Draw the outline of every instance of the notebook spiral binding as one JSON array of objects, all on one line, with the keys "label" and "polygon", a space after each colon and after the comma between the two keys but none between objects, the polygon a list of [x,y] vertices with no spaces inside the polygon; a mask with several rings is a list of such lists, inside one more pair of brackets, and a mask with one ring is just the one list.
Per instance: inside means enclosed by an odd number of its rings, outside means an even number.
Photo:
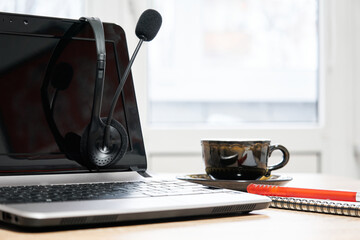
[{"label": "notebook spiral binding", "polygon": [[271,196],[272,202],[270,207],[284,209],[312,212],[321,213],[340,215],[351,216],[356,217],[360,217],[360,204],[352,203],[331,201],[314,199],[293,198],[281,197],[275,197]]}]

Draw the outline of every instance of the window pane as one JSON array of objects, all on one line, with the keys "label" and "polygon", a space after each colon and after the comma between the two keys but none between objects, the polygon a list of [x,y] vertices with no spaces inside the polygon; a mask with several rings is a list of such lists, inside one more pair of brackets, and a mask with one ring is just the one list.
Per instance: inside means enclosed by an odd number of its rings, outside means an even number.
[{"label": "window pane", "polygon": [[153,0],[154,7],[160,11],[163,17],[163,25],[158,37],[149,46],[149,119],[152,124],[214,124],[223,123],[236,124],[258,122],[299,122],[316,123],[318,119],[318,46],[317,19],[318,13],[316,0],[195,0]]},{"label": "window pane", "polygon": [[8,1],[2,0],[0,3],[0,11],[6,12],[27,14],[58,17],[78,18],[84,14],[85,6],[85,0],[12,0]]}]

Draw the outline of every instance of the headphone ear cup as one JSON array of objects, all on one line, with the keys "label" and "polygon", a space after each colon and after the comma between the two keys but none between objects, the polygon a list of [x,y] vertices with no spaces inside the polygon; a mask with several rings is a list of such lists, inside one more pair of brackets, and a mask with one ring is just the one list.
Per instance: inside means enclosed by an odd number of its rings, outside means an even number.
[{"label": "headphone ear cup", "polygon": [[73,132],[70,132],[65,135],[64,143],[65,141],[65,153],[67,158],[77,161],[79,164],[84,165],[82,161],[82,158],[80,152],[80,145],[81,137],[77,134]]},{"label": "headphone ear cup", "polygon": [[77,134],[73,132],[70,132],[65,135],[65,144],[66,152],[69,153],[80,153],[80,145],[81,137]]},{"label": "headphone ear cup", "polygon": [[85,129],[81,137],[80,142],[80,152],[81,158],[84,163],[89,163],[88,158],[88,153],[87,155],[88,149],[87,151],[88,142],[87,144],[88,140],[89,130],[89,124]]},{"label": "headphone ear cup", "polygon": [[[129,139],[128,134],[126,130],[122,124],[117,121],[113,119],[110,125],[112,127],[120,134],[121,140],[121,145],[118,149],[117,151],[116,162],[123,158],[127,151],[129,143]],[[107,118],[102,118],[105,123],[107,120]],[[116,142],[113,144],[117,144]]]},{"label": "headphone ear cup", "polygon": [[[104,137],[104,131],[105,125],[99,130],[100,134],[94,138],[89,139],[89,131],[90,125],[86,128],[81,138],[80,145],[80,150],[83,161],[89,163],[85,165],[89,166],[89,164],[94,168],[105,168],[110,166],[122,159],[126,152],[128,147],[128,135],[126,130],[120,123],[113,119],[110,125],[110,142],[112,143],[109,149],[103,150],[101,149]],[[107,118],[103,118],[100,120],[104,123]]]}]

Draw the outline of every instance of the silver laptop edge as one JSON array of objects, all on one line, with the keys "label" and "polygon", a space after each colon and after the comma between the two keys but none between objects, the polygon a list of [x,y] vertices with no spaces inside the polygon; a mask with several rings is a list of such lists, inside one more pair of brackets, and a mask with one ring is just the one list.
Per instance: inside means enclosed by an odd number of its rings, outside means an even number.
[{"label": "silver laptop edge", "polygon": [[[269,198],[252,194],[229,191],[224,193],[188,195],[160,197],[101,200],[73,201],[41,203],[7,204],[0,204],[0,219],[5,222],[17,225],[31,227],[58,226],[115,222],[125,222],[139,220],[158,219],[180,217],[213,215],[248,212],[269,207],[271,201]],[[141,176],[135,172],[126,172],[124,173],[101,173],[81,174],[59,175],[33,176],[0,177],[1,186],[9,185],[58,184],[85,183],[123,181],[148,181],[149,179]]]}]

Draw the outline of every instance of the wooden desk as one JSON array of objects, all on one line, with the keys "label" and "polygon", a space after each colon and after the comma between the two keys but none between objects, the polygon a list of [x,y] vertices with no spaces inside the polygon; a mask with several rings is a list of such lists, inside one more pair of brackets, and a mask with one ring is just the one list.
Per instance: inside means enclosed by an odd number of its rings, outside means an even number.
[{"label": "wooden desk", "polygon": [[[183,219],[168,222],[162,221],[149,222],[126,225],[109,226],[98,228],[91,228],[34,233],[16,231],[0,224],[0,240],[15,239],[23,240],[32,239],[36,240],[47,239],[55,240],[59,239],[63,240],[68,239],[84,239],[88,240],[95,239],[103,239],[107,240],[118,239],[124,239],[128,240],[137,239],[155,239],[159,240],[164,239],[168,240],[178,239],[182,240],[193,239],[216,239],[220,240],[231,239],[315,239],[324,239],[328,240],[333,239],[360,239],[360,218],[286,210],[270,208],[265,210],[255,211],[247,215],[241,215],[224,217]],[[311,174],[291,174],[294,179],[288,186],[341,189],[360,190],[360,180],[353,180],[345,178]]]}]

